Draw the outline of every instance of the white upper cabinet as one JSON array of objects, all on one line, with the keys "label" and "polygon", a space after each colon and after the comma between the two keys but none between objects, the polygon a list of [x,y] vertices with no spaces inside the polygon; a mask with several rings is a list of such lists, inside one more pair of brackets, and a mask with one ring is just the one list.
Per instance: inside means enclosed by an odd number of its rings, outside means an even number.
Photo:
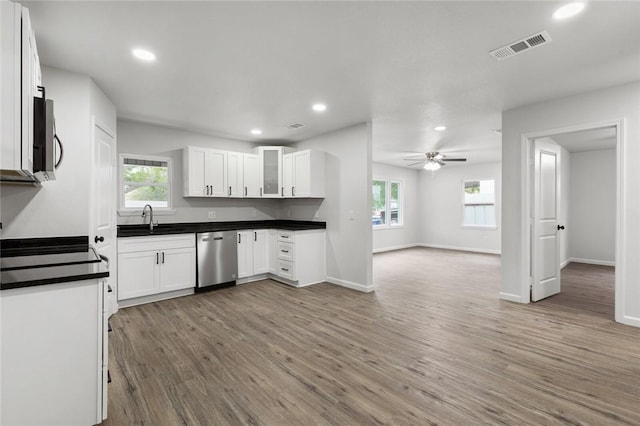
[{"label": "white upper cabinet", "polygon": [[184,197],[224,197],[228,196],[228,190],[226,168],[227,164],[227,151],[216,150],[207,148],[188,147],[183,150],[183,165]]},{"label": "white upper cabinet", "polygon": [[282,190],[282,165],[283,147],[271,147],[267,146],[258,148],[259,156],[259,162],[260,196],[264,198],[282,198],[281,192]]},{"label": "white upper cabinet", "polygon": [[259,165],[259,155],[254,154],[244,153],[243,156],[244,192],[244,197],[252,198],[256,198],[260,196],[260,188]]},{"label": "white upper cabinet", "polygon": [[225,197],[248,198],[323,198],[325,194],[325,174],[324,151],[306,150],[284,153],[291,148],[266,146],[257,148],[254,154],[218,150],[209,148],[187,147],[183,152],[184,197]]},{"label": "white upper cabinet", "polygon": [[244,157],[243,153],[235,152],[227,152],[227,179],[228,191],[227,196],[238,198],[244,197]]},{"label": "white upper cabinet", "polygon": [[283,164],[284,197],[291,198],[321,198],[325,196],[325,161],[324,152],[312,150],[303,150],[284,155]]},{"label": "white upper cabinet", "polygon": [[2,93],[0,97],[0,139],[1,143],[0,158],[0,167],[3,176],[13,174],[25,176],[31,176],[33,172],[33,96],[41,96],[37,88],[41,85],[41,71],[34,33],[31,26],[28,9],[16,3],[3,1],[0,4],[0,46],[2,53],[2,61],[0,61],[0,81]]}]

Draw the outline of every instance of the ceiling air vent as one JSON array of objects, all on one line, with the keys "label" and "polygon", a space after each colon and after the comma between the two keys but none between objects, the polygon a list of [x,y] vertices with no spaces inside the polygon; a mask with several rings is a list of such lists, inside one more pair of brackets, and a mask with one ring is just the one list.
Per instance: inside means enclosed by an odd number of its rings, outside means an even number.
[{"label": "ceiling air vent", "polygon": [[498,48],[489,52],[489,54],[499,61],[522,52],[549,42],[552,41],[550,36],[545,30],[539,33],[531,35],[521,40],[509,44],[509,45]]},{"label": "ceiling air vent", "polygon": [[293,129],[298,129],[304,127],[304,124],[297,123],[294,123],[287,125],[286,128]]}]

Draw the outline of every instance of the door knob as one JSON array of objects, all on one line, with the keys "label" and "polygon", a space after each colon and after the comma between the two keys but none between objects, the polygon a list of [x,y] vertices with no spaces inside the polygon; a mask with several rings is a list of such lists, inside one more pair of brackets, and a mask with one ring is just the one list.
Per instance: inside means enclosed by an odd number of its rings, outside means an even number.
[{"label": "door knob", "polygon": [[95,236],[94,240],[96,244],[97,243],[100,242],[104,242],[104,236],[99,236],[101,237]]},{"label": "door knob", "polygon": [[563,225],[557,225],[557,230],[564,230],[565,228],[565,226]]}]

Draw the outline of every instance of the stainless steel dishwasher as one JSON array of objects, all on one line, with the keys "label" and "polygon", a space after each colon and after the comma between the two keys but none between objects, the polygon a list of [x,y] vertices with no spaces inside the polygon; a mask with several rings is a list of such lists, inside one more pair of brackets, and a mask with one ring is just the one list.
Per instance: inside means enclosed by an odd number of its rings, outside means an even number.
[{"label": "stainless steel dishwasher", "polygon": [[196,291],[201,291],[224,286],[234,285],[237,277],[237,250],[236,238],[237,233],[234,231],[224,231],[220,232],[197,233],[197,282]]}]

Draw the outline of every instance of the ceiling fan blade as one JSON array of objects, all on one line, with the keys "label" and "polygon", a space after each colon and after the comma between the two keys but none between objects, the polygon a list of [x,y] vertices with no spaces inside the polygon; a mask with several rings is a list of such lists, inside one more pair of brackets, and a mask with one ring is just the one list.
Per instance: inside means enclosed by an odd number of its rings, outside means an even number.
[{"label": "ceiling fan blade", "polygon": [[413,164],[409,164],[406,166],[413,166],[415,165],[422,164],[425,162],[423,161],[418,161],[420,162],[411,163]]},{"label": "ceiling fan blade", "polygon": [[447,164],[445,163],[440,159],[436,159],[436,160],[433,161],[435,162],[441,165],[441,166],[445,166]]},{"label": "ceiling fan blade", "polygon": [[408,161],[415,161],[420,160],[424,161],[424,156],[420,157],[410,158],[403,158],[403,160]]},{"label": "ceiling fan blade", "polygon": [[465,162],[468,160],[465,158],[443,158],[440,160],[445,161],[454,161]]}]

